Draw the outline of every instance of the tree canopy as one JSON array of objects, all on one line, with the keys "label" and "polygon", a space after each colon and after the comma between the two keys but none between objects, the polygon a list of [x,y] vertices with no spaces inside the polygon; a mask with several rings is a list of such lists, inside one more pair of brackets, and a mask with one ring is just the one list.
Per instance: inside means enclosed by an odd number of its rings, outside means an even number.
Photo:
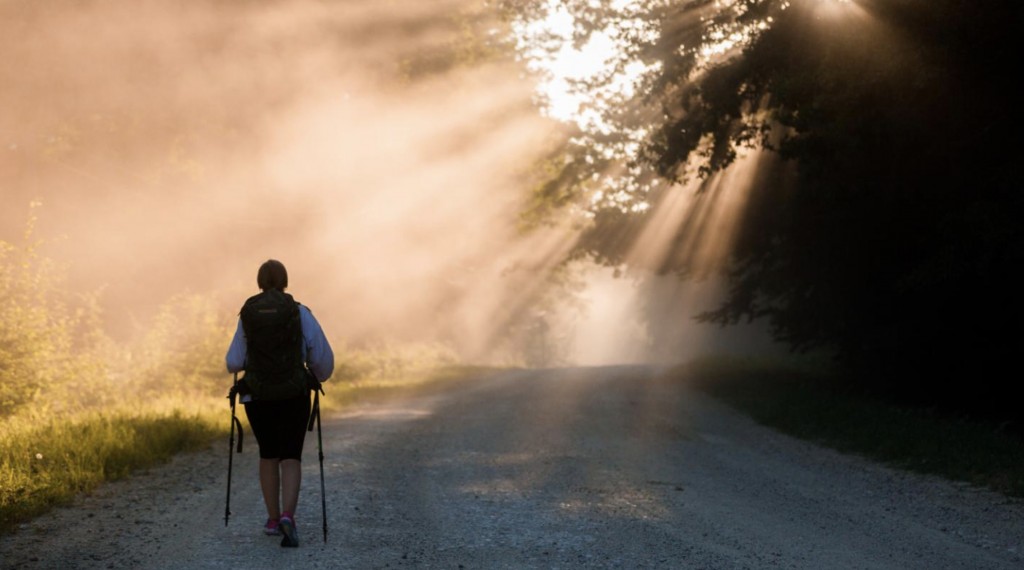
[{"label": "tree canopy", "polygon": [[[1023,201],[1015,168],[1021,92],[1012,63],[1024,11],[1010,0],[975,3],[943,0],[747,0],[698,2],[648,1],[632,13],[658,32],[632,41],[632,55],[657,64],[656,71],[644,77],[636,96],[612,113],[620,133],[640,130],[646,135],[635,153],[619,159],[658,174],[660,182],[632,188],[651,208],[625,209],[592,201],[591,226],[579,247],[610,263],[622,263],[624,250],[650,219],[669,185],[695,176],[707,180],[753,147],[768,150],[776,159],[761,169],[722,269],[728,275],[729,293],[723,305],[701,317],[714,323],[766,318],[776,337],[798,350],[819,348],[831,351],[855,381],[916,402],[1008,417],[1011,382],[1003,370],[1024,345],[1020,324],[1024,311],[1018,267],[1024,259]],[[607,164],[570,159],[554,182],[541,190],[562,201],[584,196],[591,181],[607,173]],[[565,2],[577,19],[580,38],[614,24],[623,11],[598,2]],[[686,257],[677,256],[655,270],[686,275],[695,269]],[[595,140],[579,135],[578,156]]]}]

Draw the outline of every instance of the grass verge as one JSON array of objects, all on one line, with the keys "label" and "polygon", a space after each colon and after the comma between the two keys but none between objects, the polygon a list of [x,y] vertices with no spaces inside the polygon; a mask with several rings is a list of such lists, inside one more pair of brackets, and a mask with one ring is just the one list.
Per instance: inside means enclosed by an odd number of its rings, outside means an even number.
[{"label": "grass verge", "polygon": [[179,410],[163,412],[133,412],[125,410],[106,415],[89,413],[69,421],[62,418],[53,418],[43,423],[20,422],[16,425],[8,425],[0,436],[0,532],[5,532],[56,505],[67,503],[78,493],[91,490],[104,481],[123,478],[135,470],[164,462],[177,453],[206,447],[214,436],[224,431],[217,423],[212,414],[202,413],[187,414]]},{"label": "grass verge", "polygon": [[874,398],[832,381],[828,375],[765,362],[716,359],[699,361],[675,369],[674,375],[740,410],[759,422],[788,434],[845,452],[858,454],[898,468],[936,475],[981,486],[1015,497],[1024,497],[1024,440],[990,423],[941,414],[934,410],[905,408]]}]

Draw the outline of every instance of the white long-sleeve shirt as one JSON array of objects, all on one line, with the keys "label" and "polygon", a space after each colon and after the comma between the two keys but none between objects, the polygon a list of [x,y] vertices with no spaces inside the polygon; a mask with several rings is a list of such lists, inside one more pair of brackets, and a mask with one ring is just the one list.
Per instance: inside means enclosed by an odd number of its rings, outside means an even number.
[{"label": "white long-sleeve shirt", "polygon": [[[325,381],[332,375],[334,367],[334,356],[333,351],[320,325],[308,308],[299,304],[301,326],[304,338],[303,347],[303,358],[308,368],[319,382]],[[239,372],[245,369],[247,353],[247,343],[241,319],[239,319],[235,333],[226,355],[226,364],[228,372]]]}]

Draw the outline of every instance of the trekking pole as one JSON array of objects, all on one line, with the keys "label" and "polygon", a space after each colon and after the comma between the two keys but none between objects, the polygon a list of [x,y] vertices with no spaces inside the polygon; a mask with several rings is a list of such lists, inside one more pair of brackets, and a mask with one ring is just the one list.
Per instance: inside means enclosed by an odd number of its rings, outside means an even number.
[{"label": "trekking pole", "polygon": [[312,431],[314,419],[316,421],[318,445],[321,491],[323,537],[325,545],[327,541],[328,528],[326,510],[326,498],[324,468],[324,457],[322,439],[321,418],[319,400],[319,394],[323,392],[322,385],[318,385],[314,390],[314,397],[313,412],[310,418],[307,431]]},{"label": "trekking pole", "polygon": [[230,400],[231,414],[231,424],[229,444],[229,459],[227,485],[227,491],[225,511],[225,526],[227,526],[230,514],[230,501],[232,472],[233,460],[233,448],[235,448],[235,443],[234,438],[236,425],[238,430],[238,436],[237,453],[241,453],[243,444],[243,432],[241,424],[236,415],[236,399],[238,383],[238,375],[236,371],[234,374],[234,382],[228,396]]}]

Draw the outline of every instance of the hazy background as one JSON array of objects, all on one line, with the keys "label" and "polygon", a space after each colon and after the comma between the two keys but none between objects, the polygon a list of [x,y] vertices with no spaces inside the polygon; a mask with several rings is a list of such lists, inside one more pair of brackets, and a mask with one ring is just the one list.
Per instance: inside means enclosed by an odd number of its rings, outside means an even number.
[{"label": "hazy background", "polygon": [[255,290],[256,267],[267,258],[279,258],[289,269],[292,294],[313,309],[335,343],[357,344],[373,340],[443,342],[469,360],[485,360],[542,338],[569,360],[582,363],[681,359],[703,346],[687,316],[715,295],[713,283],[681,296],[674,276],[640,283],[612,277],[611,271],[578,264],[556,290],[549,275],[573,245],[575,229],[544,226],[523,232],[520,212],[535,177],[533,167],[560,139],[564,126],[542,116],[533,102],[536,81],[512,55],[506,26],[482,1],[219,1],[180,3],[117,0],[32,2],[15,0],[0,3],[0,192],[0,240],[19,241],[35,201],[36,237],[47,241],[42,251],[65,265],[73,289],[99,292],[105,327],[117,339],[139,334],[160,304],[181,291],[213,295],[228,314]]}]

